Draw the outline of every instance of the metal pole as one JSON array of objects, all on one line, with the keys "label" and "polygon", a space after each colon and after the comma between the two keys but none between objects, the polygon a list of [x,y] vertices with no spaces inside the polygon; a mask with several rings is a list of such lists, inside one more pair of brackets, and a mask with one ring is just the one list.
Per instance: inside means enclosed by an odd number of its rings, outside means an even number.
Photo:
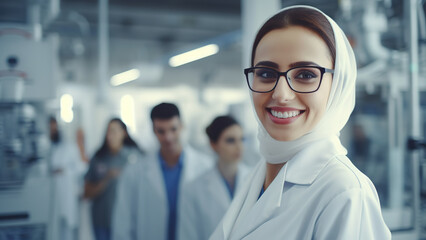
[{"label": "metal pole", "polygon": [[398,131],[401,127],[400,115],[402,115],[401,110],[399,107],[401,101],[399,97],[399,92],[396,85],[397,84],[395,74],[389,73],[388,79],[390,78],[388,100],[388,111],[387,115],[388,119],[388,132],[389,140],[388,144],[389,164],[389,169],[388,173],[389,183],[388,189],[389,195],[389,205],[390,209],[402,209],[404,206],[404,159],[403,157],[404,143],[401,144],[400,135]]},{"label": "metal pole", "polygon": [[281,1],[277,0],[266,0],[262,1],[254,0],[241,0],[242,10],[242,26],[243,34],[242,32],[243,50],[243,68],[250,67],[249,61],[251,54],[251,48],[256,34],[259,29],[264,22],[281,8]]},{"label": "metal pole", "polygon": [[[410,133],[411,137],[418,139],[420,136],[420,116],[419,95],[418,76],[419,72],[418,47],[418,35],[417,12],[417,0],[410,0],[406,2],[409,10],[404,12],[409,15],[407,16],[409,24],[409,74],[410,86],[409,90],[410,96],[410,112],[411,120]],[[413,186],[412,184],[413,204],[413,221],[416,239],[419,239],[420,231],[420,216],[421,218],[420,209],[420,186],[419,163],[420,155],[419,150],[410,151],[410,157],[412,165],[412,178]]]},{"label": "metal pole", "polygon": [[108,38],[108,0],[98,0],[99,7],[98,12],[99,10],[98,27],[99,25],[98,34],[98,42],[99,50],[98,48],[99,66],[98,91],[98,99],[99,103],[103,103],[106,98],[108,71],[109,57],[109,53],[108,49],[109,45]]}]

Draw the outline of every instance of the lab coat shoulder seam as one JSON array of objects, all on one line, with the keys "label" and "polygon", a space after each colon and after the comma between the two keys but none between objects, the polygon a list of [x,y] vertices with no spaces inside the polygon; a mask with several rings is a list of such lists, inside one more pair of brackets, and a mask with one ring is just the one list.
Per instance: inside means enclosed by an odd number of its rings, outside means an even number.
[{"label": "lab coat shoulder seam", "polygon": [[361,179],[360,181],[360,176],[355,172],[353,168],[351,168],[348,164],[343,161],[342,161],[341,157],[343,157],[349,160],[350,161],[346,156],[340,155],[336,155],[334,158],[343,165],[347,169],[351,172],[353,177],[357,180],[358,186],[361,190],[363,185]]}]

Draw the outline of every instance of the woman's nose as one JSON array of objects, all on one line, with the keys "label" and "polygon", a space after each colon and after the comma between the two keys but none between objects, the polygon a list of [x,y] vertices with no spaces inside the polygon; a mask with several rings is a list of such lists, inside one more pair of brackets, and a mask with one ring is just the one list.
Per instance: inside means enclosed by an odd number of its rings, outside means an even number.
[{"label": "woman's nose", "polygon": [[240,141],[237,145],[238,151],[241,152],[243,151],[244,146],[242,141]]},{"label": "woman's nose", "polygon": [[283,76],[281,76],[278,81],[277,85],[274,90],[272,96],[272,98],[278,101],[279,102],[286,102],[295,98],[295,93],[290,87],[287,82],[286,78]]}]

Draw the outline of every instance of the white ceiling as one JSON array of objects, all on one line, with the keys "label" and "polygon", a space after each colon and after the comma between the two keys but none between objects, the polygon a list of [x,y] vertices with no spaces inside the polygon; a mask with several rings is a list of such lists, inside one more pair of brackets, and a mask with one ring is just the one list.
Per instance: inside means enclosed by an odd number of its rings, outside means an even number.
[{"label": "white ceiling", "polygon": [[[152,86],[164,86],[185,83],[192,86],[219,85],[237,87],[244,84],[242,73],[241,56],[241,5],[240,0],[109,0],[109,76],[139,66],[149,66],[153,64],[161,67],[164,71],[160,78],[155,81],[147,82],[142,79],[130,85],[135,87]],[[31,6],[40,6],[40,21],[43,25],[45,35],[59,35],[60,41],[59,57],[63,72],[64,80],[86,84],[96,84],[98,63],[98,42],[97,38],[98,26],[98,0],[14,0],[12,1],[0,1],[0,24],[5,22],[28,24],[32,18],[30,13]],[[218,54],[177,68],[170,68],[167,63],[168,58],[173,55],[211,42],[218,43],[221,48]],[[339,3],[343,1],[333,0],[283,0],[281,5],[306,4],[316,6],[331,16],[339,18]],[[401,10],[402,0],[380,1],[385,4],[392,3],[392,13],[387,15],[401,16]],[[58,14],[52,14],[55,5],[60,6]],[[360,5],[362,1],[348,1],[355,5]],[[391,37],[400,35],[390,33]],[[389,40],[395,42],[393,38]]]}]

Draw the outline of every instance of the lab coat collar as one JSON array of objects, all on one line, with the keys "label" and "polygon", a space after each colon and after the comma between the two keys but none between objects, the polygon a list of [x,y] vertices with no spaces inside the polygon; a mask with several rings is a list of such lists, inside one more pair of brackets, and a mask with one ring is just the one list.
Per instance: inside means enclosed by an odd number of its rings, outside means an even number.
[{"label": "lab coat collar", "polygon": [[215,193],[218,195],[223,196],[223,198],[220,198],[227,201],[225,202],[228,206],[229,204],[232,200],[230,196],[229,192],[225,185],[224,180],[217,166],[216,164],[207,174],[209,175],[209,180],[208,185],[210,192]]},{"label": "lab coat collar", "polygon": [[[164,184],[165,183],[161,181],[164,179],[160,176],[163,176],[162,169],[163,167],[167,167],[159,152],[160,151],[155,151],[148,154],[147,158],[148,164],[150,167],[146,168],[146,174],[151,177],[147,178],[151,180],[154,182],[159,182],[160,180],[160,184]],[[185,178],[185,171],[186,173],[185,166],[188,164],[185,162],[191,161],[191,158],[193,158],[193,155],[190,148],[184,148],[179,158],[178,165],[176,165],[182,168],[182,175],[184,180]]]},{"label": "lab coat collar", "polygon": [[249,233],[268,220],[285,201],[283,197],[284,186],[287,182],[297,184],[310,184],[314,182],[320,172],[328,163],[333,156],[340,154],[346,154],[346,150],[341,145],[337,136],[313,142],[309,147],[301,151],[293,158],[285,164],[261,197],[258,199],[262,187],[264,183],[266,172],[266,161],[260,161],[253,172],[248,178],[249,182],[245,183],[240,193],[236,195],[223,221],[223,235],[225,239],[242,239]]},{"label": "lab coat collar", "polygon": [[[210,176],[209,186],[212,192],[219,192],[216,194],[220,195],[225,196],[227,197],[225,198],[231,202],[233,198],[230,195],[226,185],[225,180],[220,172],[218,167],[217,164],[213,166],[212,170],[208,173],[211,177]],[[244,182],[246,175],[246,167],[241,163],[239,163],[237,171],[235,178],[235,183],[233,196],[235,197],[240,189],[244,184],[243,180]]]},{"label": "lab coat collar", "polygon": [[[153,187],[154,191],[156,191],[159,197],[158,201],[162,201],[164,203],[160,203],[167,209],[167,193],[165,189],[165,184],[162,171],[162,160],[159,159],[159,151],[152,151],[147,156],[147,167],[145,168],[145,172],[147,179]],[[187,166],[192,164],[190,162],[197,161],[196,157],[194,151],[189,147],[183,148],[179,162],[182,166],[182,170],[180,179],[179,190],[181,187],[182,183],[187,182],[191,177],[192,171],[188,171]],[[183,151],[185,153],[183,156]]]},{"label": "lab coat collar", "polygon": [[329,162],[334,156],[339,155],[344,155],[347,153],[345,148],[341,144],[339,138],[336,136],[332,136],[325,139],[318,140],[314,142],[308,147],[299,152],[295,157],[286,163],[287,167],[287,172],[285,181],[295,184],[305,185],[309,185],[313,183],[318,175],[321,171]]},{"label": "lab coat collar", "polygon": [[184,150],[182,150],[179,157],[178,161],[176,165],[172,167],[169,167],[162,156],[160,151],[158,151],[158,158],[160,162],[161,166],[161,167],[164,171],[164,169],[179,168],[182,168],[184,156]]},{"label": "lab coat collar", "polygon": [[189,181],[199,174],[198,169],[191,169],[194,168],[190,166],[197,166],[197,161],[200,161],[199,157],[203,157],[192,148],[192,147],[188,146],[184,146],[183,149],[182,153],[184,153],[183,157],[181,160],[181,164],[183,164],[182,169],[182,171],[180,181],[180,185]]},{"label": "lab coat collar", "polygon": [[246,167],[243,163],[239,163],[238,169],[237,171],[235,187],[234,193],[234,197],[236,196],[238,192],[244,184],[245,182],[243,181],[247,180],[247,176],[248,172],[247,165]]},{"label": "lab coat collar", "polygon": [[274,180],[265,191],[261,198],[258,198],[265,179],[266,169],[266,163],[262,162],[260,166],[257,167],[257,171],[251,184],[249,184],[250,189],[244,202],[239,215],[236,220],[235,225],[237,227],[234,232],[231,233],[231,239],[242,239],[249,233],[268,220],[281,205],[282,201],[282,192],[283,190],[287,172],[287,166],[284,165]]},{"label": "lab coat collar", "polygon": [[151,152],[147,157],[146,167],[144,167],[145,173],[147,179],[153,187],[152,189],[157,192],[157,196],[159,196],[159,201],[162,201],[162,205],[166,208],[167,208],[167,202],[166,198],[167,194],[164,186],[165,186],[164,178],[162,177],[163,175],[161,168],[161,164],[158,158],[158,156],[157,152]]},{"label": "lab coat collar", "polygon": [[244,211],[246,212],[254,205],[258,198],[249,197],[254,194],[250,192],[255,192],[260,189],[263,184],[262,178],[264,181],[265,173],[265,162],[260,161],[249,176],[248,175],[247,181],[242,187],[239,192],[234,198],[223,220],[222,227],[224,239],[230,239],[230,235],[232,231],[236,226],[242,215]]},{"label": "lab coat collar", "polygon": [[258,197],[265,180],[266,168],[266,162],[262,161],[256,168],[256,170],[252,176],[251,183],[245,185],[244,194],[238,194],[235,200],[237,207],[223,223],[223,232],[226,239],[242,239],[248,234],[269,219],[285,201],[283,198],[284,185],[288,183],[299,184],[309,184],[313,183],[317,176],[335,154],[343,153],[339,139],[334,137],[315,141],[309,147],[304,149],[284,165],[275,178],[259,199]]}]

